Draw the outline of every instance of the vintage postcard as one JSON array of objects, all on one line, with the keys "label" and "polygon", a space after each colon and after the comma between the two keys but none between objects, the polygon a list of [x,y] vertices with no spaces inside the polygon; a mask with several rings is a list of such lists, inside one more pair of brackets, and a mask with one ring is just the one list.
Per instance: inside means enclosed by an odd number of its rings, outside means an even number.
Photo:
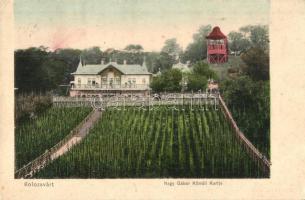
[{"label": "vintage postcard", "polygon": [[1,84],[1,152],[5,155],[1,159],[0,199],[217,199],[305,199],[304,154],[304,116],[304,56],[300,48],[304,47],[304,1],[277,1],[259,0],[209,1],[205,0],[189,1],[174,0],[170,1],[106,0],[83,1],[1,0],[0,28]]}]

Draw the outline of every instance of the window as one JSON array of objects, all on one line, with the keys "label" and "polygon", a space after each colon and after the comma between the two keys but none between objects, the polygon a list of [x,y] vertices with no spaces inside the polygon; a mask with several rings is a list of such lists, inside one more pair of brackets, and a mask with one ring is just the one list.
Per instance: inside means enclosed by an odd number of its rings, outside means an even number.
[{"label": "window", "polygon": [[91,85],[91,78],[88,78],[87,85]]},{"label": "window", "polygon": [[77,81],[77,82],[80,86],[81,82],[81,78],[78,78]]},{"label": "window", "polygon": [[144,84],[146,84],[146,79],[144,77],[142,80],[143,85]]},{"label": "window", "polygon": [[136,85],[136,78],[133,78],[132,80],[132,84],[133,86],[131,87],[135,87]]},{"label": "window", "polygon": [[128,86],[130,89],[132,82],[131,78],[128,78]]},{"label": "window", "polygon": [[95,78],[92,78],[92,85],[95,85],[96,83]]},{"label": "window", "polygon": [[107,84],[107,78],[108,77],[104,76],[102,78],[102,84]]},{"label": "window", "polygon": [[112,88],[113,88],[113,78],[109,78],[109,87]]},{"label": "window", "polygon": [[120,77],[117,77],[115,78],[116,84],[120,84]]}]

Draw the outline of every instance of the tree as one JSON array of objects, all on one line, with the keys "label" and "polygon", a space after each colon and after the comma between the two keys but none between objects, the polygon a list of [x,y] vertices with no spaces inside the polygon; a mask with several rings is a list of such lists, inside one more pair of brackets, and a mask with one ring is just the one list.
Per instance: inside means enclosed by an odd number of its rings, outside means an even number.
[{"label": "tree", "polygon": [[156,76],[158,77],[153,77],[153,78],[150,84],[151,89],[155,92],[160,92],[164,91],[165,86],[165,82],[163,81],[162,76]]},{"label": "tree", "polygon": [[203,62],[197,62],[197,63],[193,65],[193,73],[197,75],[202,76],[207,78],[211,78],[215,80],[218,80],[218,78],[215,72],[209,68],[209,65]]},{"label": "tree", "polygon": [[192,91],[190,90],[196,91],[201,90],[205,90],[207,86],[207,81],[210,77],[211,78],[215,80],[218,80],[217,74],[212,70],[209,67],[209,65],[203,62],[198,62],[191,67],[193,68],[192,73],[191,73],[187,76],[188,82],[187,86],[188,86],[187,90]]},{"label": "tree", "polygon": [[259,48],[264,50],[268,50],[269,48],[269,40],[268,27],[266,26],[262,26],[256,25],[258,26],[253,26],[250,32],[251,32],[250,39],[254,47]]},{"label": "tree", "polygon": [[182,78],[182,72],[178,69],[171,69],[163,73],[164,82],[166,83],[164,89],[165,91],[172,92],[176,92],[181,91],[181,83],[180,85]]},{"label": "tree", "polygon": [[250,43],[249,39],[245,37],[242,33],[233,31],[228,34],[229,48],[230,50],[234,52],[235,55],[240,54],[242,52],[243,52],[249,48],[250,44]]},{"label": "tree", "polygon": [[38,91],[44,91],[44,87],[45,87],[47,83],[45,79],[46,75],[41,66],[48,58],[48,53],[38,48],[33,47],[25,50],[19,50],[15,51],[15,87],[17,87],[19,91],[25,92]]},{"label": "tree", "polygon": [[186,61],[190,61],[193,63],[200,61],[206,58],[207,50],[206,37],[211,31],[211,25],[207,25],[205,26],[201,26],[198,31],[198,32],[193,35],[193,42],[188,45],[185,51],[182,56],[182,59],[185,63]]},{"label": "tree", "polygon": [[181,86],[182,74],[180,70],[176,69],[171,69],[166,71],[160,75],[156,77],[154,77],[150,85],[153,91],[158,92],[165,92],[163,91],[170,92],[177,92],[181,91]]},{"label": "tree", "polygon": [[57,58],[54,54],[50,52],[46,52],[46,49],[38,48],[31,48],[23,50],[17,50],[15,53],[15,87],[17,87],[19,92],[44,92],[55,88],[62,82],[64,78],[67,65],[61,60]]},{"label": "tree", "polygon": [[132,51],[138,52],[143,51],[143,47],[141,45],[137,44],[131,44],[127,45],[124,49],[125,50],[130,51],[134,52]]},{"label": "tree", "polygon": [[239,29],[244,36],[245,37],[249,38],[251,45],[251,47],[263,49],[265,51],[269,51],[269,35],[268,26],[264,25],[259,25],[251,26],[253,25],[250,25],[242,27]]},{"label": "tree", "polygon": [[207,78],[204,76],[203,76],[196,74],[193,73],[189,75],[188,78],[187,86],[187,90],[192,91],[196,91],[200,90],[204,91],[206,89],[207,85]]},{"label": "tree", "polygon": [[227,80],[221,83],[220,88],[227,105],[232,113],[233,117],[236,121],[239,127],[245,134],[248,139],[262,152],[269,156],[270,134],[270,90],[269,81],[255,81],[248,76],[241,76],[236,79],[232,80]]},{"label": "tree", "polygon": [[183,74],[179,69],[170,69],[165,71],[160,75],[154,78],[151,84],[151,88],[155,91],[158,92],[162,91],[175,92],[180,92],[182,88],[182,78],[185,78],[187,81],[187,89],[188,91],[192,91],[205,90],[207,86],[207,82],[208,78],[213,78],[214,80],[218,80],[218,78],[215,72],[211,70],[207,64],[202,62],[199,62],[194,65],[193,66],[193,70],[192,72]]},{"label": "tree", "polygon": [[85,64],[97,64],[101,62],[102,56],[102,52],[99,47],[91,47],[91,48],[83,50],[81,54],[83,60]]},{"label": "tree", "polygon": [[45,86],[46,91],[47,90],[55,88],[62,82],[65,76],[65,72],[66,64],[59,60],[51,59],[44,62],[41,67],[44,72],[45,76],[44,78],[47,83]]},{"label": "tree", "polygon": [[161,52],[157,58],[156,59],[154,63],[154,72],[156,72],[160,69],[162,72],[167,70],[171,69],[172,65],[175,63],[175,59],[171,56],[168,54],[164,52]]},{"label": "tree", "polygon": [[242,54],[241,58],[246,64],[247,65],[243,68],[243,72],[248,75],[254,80],[269,80],[269,55],[259,48],[250,48],[246,53]]},{"label": "tree", "polygon": [[108,54],[103,54],[103,59],[107,61],[110,61],[110,57],[113,62],[116,62],[120,64],[123,64],[125,60],[128,64],[137,64],[142,65],[144,57],[144,53],[142,52],[131,52],[119,51],[115,51],[115,52]]},{"label": "tree", "polygon": [[182,48],[180,46],[177,42],[176,38],[171,38],[166,40],[164,45],[161,51],[162,52],[166,53],[176,59],[181,53],[182,52]]},{"label": "tree", "polygon": [[160,55],[160,53],[158,52],[147,52],[145,53],[146,59],[146,65],[149,72],[155,73],[159,71],[158,67],[156,63],[157,60]]},{"label": "tree", "polygon": [[81,50],[75,49],[57,49],[56,51],[52,52],[52,53],[51,57],[57,60],[59,60],[65,63],[65,66],[64,77],[62,81],[63,84],[69,84],[72,79],[73,81],[73,76],[71,76],[71,73],[76,71],[80,58]]}]

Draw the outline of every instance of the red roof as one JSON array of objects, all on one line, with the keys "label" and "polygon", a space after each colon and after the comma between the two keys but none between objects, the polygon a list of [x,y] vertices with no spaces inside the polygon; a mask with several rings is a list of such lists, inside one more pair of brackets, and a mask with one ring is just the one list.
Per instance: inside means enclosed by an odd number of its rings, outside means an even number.
[{"label": "red roof", "polygon": [[219,27],[217,26],[215,27],[214,27],[212,31],[206,38],[209,39],[225,39],[226,37],[221,31]]}]

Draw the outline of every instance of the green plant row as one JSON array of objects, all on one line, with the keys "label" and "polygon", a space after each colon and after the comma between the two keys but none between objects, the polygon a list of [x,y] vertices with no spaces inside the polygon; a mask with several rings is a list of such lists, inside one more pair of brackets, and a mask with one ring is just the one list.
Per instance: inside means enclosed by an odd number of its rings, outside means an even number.
[{"label": "green plant row", "polygon": [[56,144],[61,140],[88,115],[91,110],[90,108],[54,108],[49,109],[44,113],[38,116],[37,118],[29,120],[23,123],[16,127],[15,132],[15,168],[18,169],[22,167],[37,157]]},{"label": "green plant row", "polygon": [[101,119],[86,138],[77,146],[68,153],[56,160],[36,175],[36,178],[163,178],[167,177],[202,178],[255,178],[264,176],[256,163],[251,159],[243,148],[237,141],[229,125],[225,119],[222,112],[211,107],[207,111],[195,106],[192,110],[188,107],[181,107],[177,110],[169,109],[165,107],[158,107],[158,109],[152,110],[138,110],[131,108],[126,108],[126,110],[119,110],[109,109],[103,113]]}]

